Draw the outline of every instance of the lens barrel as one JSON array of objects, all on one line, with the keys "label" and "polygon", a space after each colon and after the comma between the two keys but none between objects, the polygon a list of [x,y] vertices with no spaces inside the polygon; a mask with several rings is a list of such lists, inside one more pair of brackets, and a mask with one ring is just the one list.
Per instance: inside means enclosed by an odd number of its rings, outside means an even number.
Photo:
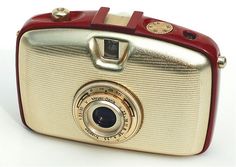
[{"label": "lens barrel", "polygon": [[92,138],[98,141],[109,143],[117,143],[122,142],[132,137],[137,133],[141,126],[143,117],[141,104],[138,98],[129,90],[120,84],[108,81],[93,81],[81,87],[76,94],[74,99],[73,108],[73,116],[75,121],[82,131]]}]

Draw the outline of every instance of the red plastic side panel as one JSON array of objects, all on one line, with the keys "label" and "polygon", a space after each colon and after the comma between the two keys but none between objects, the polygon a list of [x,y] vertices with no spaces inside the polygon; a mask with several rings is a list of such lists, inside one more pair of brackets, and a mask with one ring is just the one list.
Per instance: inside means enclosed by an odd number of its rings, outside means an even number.
[{"label": "red plastic side panel", "polygon": [[70,13],[70,21],[57,22],[53,21],[50,13],[39,15],[32,18],[25,24],[19,33],[17,38],[16,49],[16,67],[17,87],[19,103],[20,110],[23,123],[27,126],[24,117],[21,99],[20,87],[19,82],[18,59],[19,53],[18,55],[19,43],[20,39],[23,34],[28,31],[37,29],[60,28],[74,28],[93,29],[107,31],[111,31],[129,34],[151,38],[165,41],[186,47],[202,53],[207,56],[211,63],[212,69],[212,87],[211,106],[209,120],[208,128],[204,147],[201,153],[207,150],[210,144],[212,136],[216,112],[217,96],[218,78],[218,74],[217,57],[220,55],[219,50],[216,44],[213,40],[206,36],[197,32],[190,30],[188,31],[194,32],[197,37],[193,40],[188,39],[183,36],[183,31],[188,30],[188,29],[172,24],[174,28],[170,33],[166,34],[153,34],[146,30],[146,26],[149,22],[153,21],[157,21],[157,19],[147,17],[143,16],[143,12],[134,12],[127,26],[127,27],[104,24],[105,17],[108,14],[109,8],[102,7],[99,11],[74,11]]}]

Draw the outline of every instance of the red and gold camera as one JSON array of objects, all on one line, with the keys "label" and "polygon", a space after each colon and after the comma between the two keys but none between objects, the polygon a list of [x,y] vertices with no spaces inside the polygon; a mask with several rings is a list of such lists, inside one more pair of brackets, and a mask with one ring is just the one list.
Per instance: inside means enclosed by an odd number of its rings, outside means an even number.
[{"label": "red and gold camera", "polygon": [[142,12],[135,11],[130,17],[109,14],[109,8],[102,7],[97,11],[70,11],[63,8],[58,8],[49,13],[36,16],[30,19],[18,33],[16,53],[17,84],[20,110],[23,123],[28,127],[36,132],[52,136],[105,146],[133,150],[174,155],[192,155],[202,153],[208,148],[212,135],[216,106],[219,68],[223,68],[226,62],[225,57],[220,56],[219,49],[213,40],[203,34],[160,20],[143,16]]}]

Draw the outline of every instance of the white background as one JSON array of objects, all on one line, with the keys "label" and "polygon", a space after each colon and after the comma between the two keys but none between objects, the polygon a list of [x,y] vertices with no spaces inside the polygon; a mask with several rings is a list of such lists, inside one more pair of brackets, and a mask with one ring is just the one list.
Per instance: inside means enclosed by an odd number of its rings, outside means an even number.
[{"label": "white background", "polygon": [[[0,20],[0,114],[0,166],[86,166],[139,166],[224,166],[236,166],[236,117],[235,113],[236,105],[236,46],[235,42],[236,18],[235,5],[233,0],[217,1],[197,0],[199,1],[179,0],[174,1],[166,0],[127,0],[123,1],[105,0],[85,0],[81,1],[71,0],[64,1],[56,0],[39,1],[33,0],[8,0],[1,1]],[[16,95],[15,72],[15,47],[16,31],[19,30],[27,19],[36,14],[50,12],[53,8],[62,6],[74,10],[96,10],[103,6],[111,7],[113,13],[121,12],[130,13],[135,10],[139,10],[144,12],[146,16],[150,16],[171,22],[206,34],[214,39],[218,44],[221,50],[222,55],[226,56],[228,61],[227,67],[221,71],[221,78],[220,93],[217,118],[213,141],[209,149],[206,153],[200,155],[187,157],[177,157],[123,150],[100,147],[36,134],[25,128],[21,122]]]}]

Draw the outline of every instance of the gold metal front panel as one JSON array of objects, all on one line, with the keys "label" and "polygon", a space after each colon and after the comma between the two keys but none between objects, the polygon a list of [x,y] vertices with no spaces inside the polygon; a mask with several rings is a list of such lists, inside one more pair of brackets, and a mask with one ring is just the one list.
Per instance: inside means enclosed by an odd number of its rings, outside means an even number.
[{"label": "gold metal front panel", "polygon": [[[46,29],[42,30],[35,30],[27,32],[21,37],[19,49],[19,63],[20,87],[24,114],[27,125],[37,132],[50,135],[90,143],[113,147],[159,153],[179,155],[190,155],[198,153],[202,150],[204,144],[207,128],[210,108],[211,90],[211,67],[209,62],[205,56],[192,50],[162,41],[118,33],[91,30],[75,29]],[[94,80],[110,80],[123,85],[134,93],[141,101],[143,108],[143,122],[141,128],[137,134],[129,140],[119,144],[109,144],[98,142],[84,134],[76,124],[73,118],[72,111],[74,96],[78,89],[83,85]],[[103,69],[99,69],[95,67],[90,54],[88,41],[95,36],[121,39],[129,42],[129,55],[122,71],[112,71]]]}]

